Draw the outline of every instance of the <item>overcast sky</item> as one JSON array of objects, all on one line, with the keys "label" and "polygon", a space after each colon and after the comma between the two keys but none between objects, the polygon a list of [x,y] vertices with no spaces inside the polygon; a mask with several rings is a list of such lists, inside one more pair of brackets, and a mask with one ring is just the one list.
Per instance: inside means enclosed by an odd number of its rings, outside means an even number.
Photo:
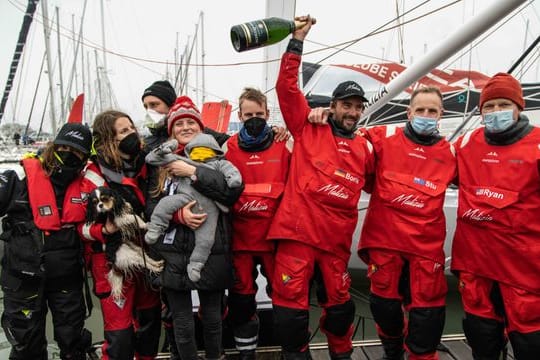
[{"label": "overcast sky", "polygon": [[[166,76],[167,65],[130,59],[112,53],[150,60],[174,62],[177,33],[181,52],[194,34],[200,11],[204,13],[205,88],[207,101],[230,100],[234,105],[242,88],[248,86],[262,87],[262,64],[242,64],[262,60],[264,51],[258,50],[236,53],[229,42],[229,30],[232,25],[265,17],[265,0],[237,0],[233,1],[211,0],[105,0],[104,5],[107,56],[107,72],[120,110],[127,111],[137,121],[144,115],[140,99],[142,92],[149,84]],[[396,17],[396,0],[345,0],[329,1],[296,0],[296,13],[314,15],[319,22],[312,29],[305,45],[306,52],[360,38]],[[470,58],[466,56],[452,63],[450,68],[471,68],[489,75],[507,70],[529,44],[540,35],[540,4],[535,1],[474,49]],[[406,65],[414,63],[467,20],[499,0],[464,0],[403,27],[403,52]],[[40,3],[28,37],[23,71],[18,73],[16,82],[20,85],[12,91],[2,124],[16,120],[26,124],[44,50],[43,20]],[[360,41],[346,51],[327,59],[322,63],[351,64],[378,62],[378,58],[398,62],[400,58],[399,36],[395,29]],[[0,86],[3,91],[26,5],[25,0],[1,0],[0,5],[0,32],[2,39],[0,51]],[[69,37],[72,26],[72,14],[75,14],[75,27],[78,31],[84,0],[48,0],[49,17],[54,16],[56,5],[60,8],[63,78],[66,83],[73,61],[73,43]],[[101,46],[100,0],[88,0],[84,26],[84,43],[93,46]],[[43,74],[31,123],[32,127],[37,128],[42,115],[48,84],[47,76]],[[454,1],[448,0],[434,0],[406,16],[406,21]],[[197,90],[196,76],[194,71],[190,77],[189,95],[201,102],[203,97]],[[423,0],[398,0],[399,7],[406,11],[424,2]],[[304,57],[306,61],[317,62],[329,55],[334,51],[321,51]],[[522,80],[527,81],[540,81],[537,62]],[[57,57],[56,23],[51,38],[53,62]],[[92,73],[95,68],[93,47],[84,46],[84,54],[90,53]],[[81,91],[81,69],[79,60],[77,91],[73,90],[72,95]],[[198,87],[203,87],[200,71]],[[201,63],[193,56],[192,63]],[[55,83],[60,81],[56,70]],[[102,63],[102,53],[98,52],[99,60]],[[172,75],[172,65],[167,68]]]}]

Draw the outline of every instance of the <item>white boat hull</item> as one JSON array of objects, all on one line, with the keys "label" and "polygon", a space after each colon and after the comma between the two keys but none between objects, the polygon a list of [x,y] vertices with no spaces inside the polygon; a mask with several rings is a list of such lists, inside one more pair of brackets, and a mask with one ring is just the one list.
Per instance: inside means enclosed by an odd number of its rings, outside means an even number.
[{"label": "white boat hull", "polygon": [[[444,211],[446,219],[446,237],[444,247],[445,257],[446,259],[445,268],[448,273],[450,264],[452,239],[453,239],[456,223],[456,219],[458,199],[458,189],[447,189],[444,204]],[[367,207],[368,207],[370,195],[363,192],[358,205],[359,215],[357,225],[353,236],[351,248],[351,257],[349,263],[349,268],[356,269],[367,269],[366,264],[362,261],[360,259],[357,254],[358,245]]]}]

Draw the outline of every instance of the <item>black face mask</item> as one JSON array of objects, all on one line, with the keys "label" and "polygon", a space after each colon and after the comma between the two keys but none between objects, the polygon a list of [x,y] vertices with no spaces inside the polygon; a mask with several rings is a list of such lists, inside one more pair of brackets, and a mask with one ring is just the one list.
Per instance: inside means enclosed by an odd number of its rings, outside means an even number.
[{"label": "black face mask", "polygon": [[244,126],[247,132],[250,136],[255,137],[259,136],[267,125],[266,119],[257,117],[252,117],[244,122],[243,126]]},{"label": "black face mask", "polygon": [[51,175],[51,180],[54,185],[61,187],[67,187],[80,173],[84,166],[86,162],[85,160],[82,160],[73,153],[68,151],[56,151],[57,159],[58,164],[53,171]]},{"label": "black face mask", "polygon": [[119,144],[119,148],[123,153],[132,157],[133,157],[138,154],[141,150],[141,144],[140,139],[137,133],[134,132],[122,139]]},{"label": "black face mask", "polygon": [[83,160],[82,160],[76,155],[72,152],[68,151],[56,151],[57,159],[59,163],[60,167],[76,168],[80,168],[83,163]]},{"label": "black face mask", "polygon": [[53,184],[62,187],[67,187],[80,173],[82,169],[82,166],[76,167],[68,167],[63,165],[55,169],[51,175],[51,180]]}]

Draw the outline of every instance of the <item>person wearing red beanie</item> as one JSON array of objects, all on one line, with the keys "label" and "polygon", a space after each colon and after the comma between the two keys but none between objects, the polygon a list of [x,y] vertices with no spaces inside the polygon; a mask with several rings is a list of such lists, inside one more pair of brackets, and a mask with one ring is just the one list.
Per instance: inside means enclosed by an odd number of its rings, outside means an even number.
[{"label": "person wearing red beanie", "polygon": [[[187,269],[191,256],[195,251],[195,229],[199,230],[207,218],[209,209],[199,206],[200,202],[192,201],[174,214],[169,226],[171,230],[152,245],[153,250],[165,259],[166,265],[159,278],[162,289],[172,320],[173,338],[170,345],[175,347],[181,359],[193,359],[197,357],[197,342],[195,338],[195,329],[191,294],[192,290],[198,290],[200,319],[202,323],[204,346],[206,359],[219,359],[222,354],[222,321],[224,310],[223,303],[224,291],[232,285],[232,265],[229,252],[231,237],[230,215],[222,211],[218,212],[216,229],[213,233],[213,246],[198,280],[194,282]],[[192,188],[209,199],[218,202],[226,207],[230,207],[236,202],[243,190],[243,184],[231,186],[222,171],[202,166],[197,167],[180,158],[163,166],[157,174],[155,191],[160,194],[152,198],[147,211],[153,215],[158,203],[165,196],[174,194],[179,178],[184,178]],[[185,155],[184,147],[205,130],[199,110],[192,100],[186,96],[179,96],[170,108],[167,118],[167,130],[170,139],[175,139],[178,143],[177,154]],[[191,220],[186,219],[189,212]]]},{"label": "person wearing red beanie", "polygon": [[525,102],[523,96],[523,92],[520,83],[513,77],[509,74],[500,72],[493,76],[486,84],[481,93],[479,108],[481,109],[485,102],[492,99],[501,98],[510,100],[516,104],[520,110],[523,110],[525,106]]},{"label": "person wearing red beanie", "polygon": [[465,316],[463,322],[463,328],[475,359],[497,359],[509,338],[516,359],[540,359],[540,249],[538,242],[540,235],[540,223],[538,219],[540,212],[540,128],[530,125],[527,117],[520,112],[526,107],[520,83],[508,73],[498,73],[489,80],[483,89],[480,98],[480,110],[484,126],[462,136],[456,143],[460,189],[457,222],[452,251],[452,271],[459,276],[459,284]]},{"label": "person wearing red beanie", "polygon": [[201,114],[199,110],[193,102],[188,96],[179,96],[176,100],[170,109],[168,115],[168,132],[169,136],[173,135],[171,132],[175,122],[179,120],[184,118],[188,118],[196,121],[202,131],[205,128],[202,119]]},{"label": "person wearing red beanie", "polygon": [[[143,105],[147,112],[145,124],[148,127],[150,134],[144,138],[145,146],[145,150],[149,152],[161,145],[169,139],[168,114],[174,106],[177,115],[188,108],[193,109],[197,109],[192,100],[186,96],[181,96],[177,98],[173,86],[167,81],[156,81],[143,92],[142,99]],[[168,307],[166,298],[162,293],[163,303],[163,312],[162,317],[164,324],[166,338],[164,345],[164,349],[168,348],[171,352],[171,359],[179,359],[180,357],[174,343],[174,333],[170,309]],[[191,212],[192,203],[184,208],[182,221],[189,226],[197,226],[200,222],[203,215]],[[198,119],[198,124],[204,132],[214,137],[220,146],[229,138],[229,135],[215,131],[209,128],[204,128],[200,113],[196,116]],[[182,107],[184,102],[187,102],[187,108]],[[179,116],[175,116],[175,121],[179,119]]]}]

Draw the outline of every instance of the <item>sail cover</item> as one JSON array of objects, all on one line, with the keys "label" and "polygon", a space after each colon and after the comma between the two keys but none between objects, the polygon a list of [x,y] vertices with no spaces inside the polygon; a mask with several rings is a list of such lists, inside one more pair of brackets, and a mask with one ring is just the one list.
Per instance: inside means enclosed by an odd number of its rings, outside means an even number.
[{"label": "sail cover", "polygon": [[23,51],[26,41],[27,37],[39,0],[29,0],[27,6],[22,26],[19,35],[15,50],[11,64],[9,73],[4,91],[0,105],[0,122],[1,124],[4,113],[5,108],[13,83],[16,73]]}]

